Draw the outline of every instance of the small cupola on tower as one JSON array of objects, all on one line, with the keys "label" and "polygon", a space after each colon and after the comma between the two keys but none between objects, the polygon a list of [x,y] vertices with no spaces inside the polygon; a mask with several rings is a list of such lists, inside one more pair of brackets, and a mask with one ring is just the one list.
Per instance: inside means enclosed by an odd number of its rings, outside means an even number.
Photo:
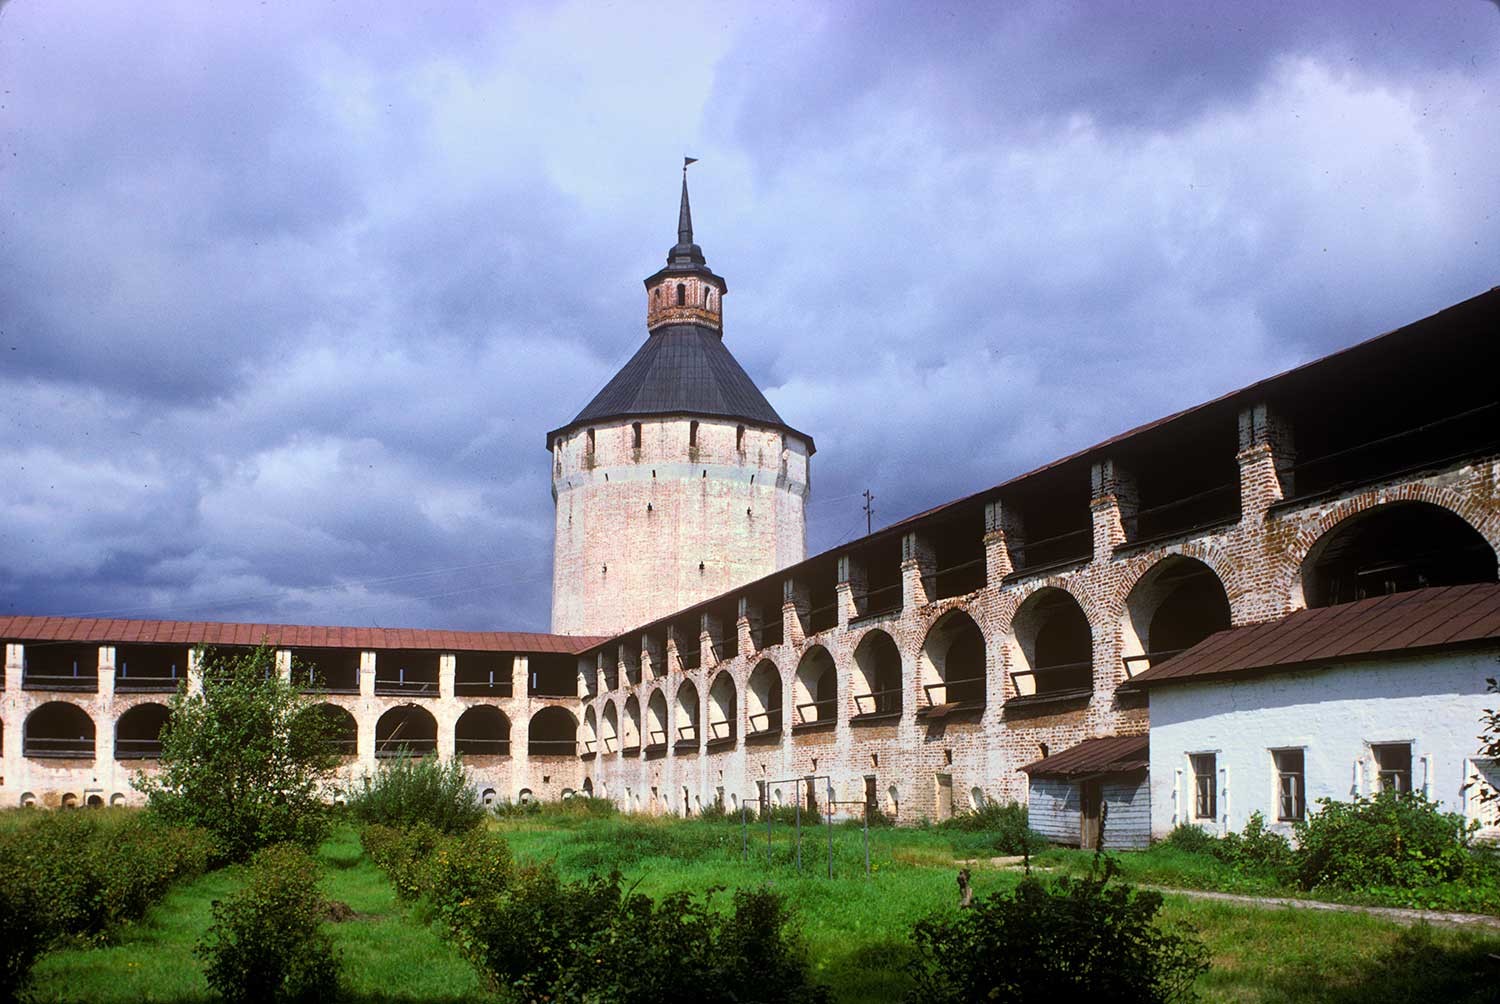
[{"label": "small cupola on tower", "polygon": [[684,323],[703,325],[722,335],[722,297],[727,291],[727,283],[707,267],[702,250],[694,241],[687,180],[687,166],[695,161],[685,157],[682,183],[677,242],[668,252],[666,266],[644,281],[647,293],[647,327],[653,333],[665,326]]}]

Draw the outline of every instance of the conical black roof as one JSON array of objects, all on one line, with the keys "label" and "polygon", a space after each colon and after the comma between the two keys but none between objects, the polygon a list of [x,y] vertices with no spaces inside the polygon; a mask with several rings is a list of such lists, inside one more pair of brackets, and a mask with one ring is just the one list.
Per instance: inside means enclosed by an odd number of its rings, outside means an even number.
[{"label": "conical black roof", "polygon": [[728,418],[784,429],[806,440],[812,451],[812,439],[786,424],[723,343],[720,333],[702,325],[686,323],[662,326],[651,333],[640,349],[569,424],[548,434],[549,446],[555,433],[584,423],[639,416],[686,415]]}]

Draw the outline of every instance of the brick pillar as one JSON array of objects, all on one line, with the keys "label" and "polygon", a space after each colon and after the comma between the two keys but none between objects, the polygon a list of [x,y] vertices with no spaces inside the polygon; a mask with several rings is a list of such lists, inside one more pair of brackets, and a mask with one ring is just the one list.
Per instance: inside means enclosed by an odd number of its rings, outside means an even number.
[{"label": "brick pillar", "polygon": [[598,677],[595,659],[592,665],[590,659],[580,656],[577,663],[577,674],[576,689],[578,698],[582,701],[590,697],[596,691]]},{"label": "brick pillar", "polygon": [[984,512],[985,524],[984,544],[986,563],[986,585],[994,586],[1024,564],[1023,539],[1020,515],[1014,510],[1007,507],[999,500],[986,503]]},{"label": "brick pillar", "polygon": [[362,651],[360,655],[359,684],[361,698],[373,698],[375,690],[376,656],[375,651]]},{"label": "brick pillar", "polygon": [[641,653],[642,673],[643,677],[651,679],[661,679],[667,676],[669,669],[665,653],[661,644],[655,637],[648,633],[644,633],[641,637]]},{"label": "brick pillar", "polygon": [[847,554],[838,556],[837,565],[837,581],[838,619],[840,627],[847,627],[850,620],[861,615],[860,600],[867,595],[867,577],[864,563]]},{"label": "brick pillar", "polygon": [[1239,450],[1236,457],[1240,472],[1241,522],[1249,524],[1262,523],[1270,506],[1294,493],[1294,468],[1296,457],[1291,425],[1261,402],[1242,410],[1239,415]]},{"label": "brick pillar", "polygon": [[915,532],[909,532],[902,537],[902,549],[901,572],[903,591],[903,609],[912,610],[929,602],[926,584],[936,572],[935,555],[929,540]]},{"label": "brick pillar", "polygon": [[529,658],[523,654],[518,654],[513,657],[512,670],[513,709],[517,712],[512,716],[510,750],[512,766],[510,798],[515,798],[521,788],[530,786],[529,769],[529,730],[531,707],[529,696]]},{"label": "brick pillar", "polygon": [[291,651],[287,649],[279,649],[274,651],[274,664],[278,677],[286,682],[291,682],[292,664]]},{"label": "brick pillar", "polygon": [[1091,509],[1093,529],[1094,561],[1108,561],[1115,549],[1136,538],[1136,515],[1138,508],[1138,493],[1134,478],[1110,458],[1091,465]]},{"label": "brick pillar", "polygon": [[439,667],[439,698],[443,700],[453,700],[455,696],[456,662],[456,654],[440,654]]},{"label": "brick pillar", "polygon": [[738,651],[747,654],[756,651],[756,646],[752,630],[752,619],[758,620],[761,614],[758,608],[753,606],[747,597],[742,596],[738,599],[737,608],[737,615],[735,627]]},{"label": "brick pillar", "polygon": [[456,754],[456,714],[452,708],[441,706],[432,709],[436,723],[436,752],[440,760],[451,760]]},{"label": "brick pillar", "polygon": [[804,640],[810,609],[810,592],[804,582],[789,578],[783,581],[783,603],[782,610],[784,643],[790,645],[798,644]]},{"label": "brick pillar", "polygon": [[713,666],[723,659],[727,659],[738,653],[731,647],[732,638],[717,642],[721,635],[723,626],[719,617],[703,611],[700,615],[700,665],[706,667]]},{"label": "brick pillar", "polygon": [[102,706],[114,698],[115,685],[116,651],[114,646],[99,646],[97,669],[97,695]]},{"label": "brick pillar", "polygon": [[670,673],[683,671],[681,655],[685,647],[689,645],[696,647],[701,644],[699,637],[680,637],[680,629],[674,625],[670,625],[667,630],[666,649],[666,662]]}]

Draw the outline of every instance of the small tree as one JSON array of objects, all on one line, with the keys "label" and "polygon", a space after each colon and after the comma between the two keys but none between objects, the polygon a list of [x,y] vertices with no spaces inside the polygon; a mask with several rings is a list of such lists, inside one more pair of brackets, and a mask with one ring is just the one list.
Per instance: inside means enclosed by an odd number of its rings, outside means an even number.
[{"label": "small tree", "polygon": [[260,848],[284,841],[312,847],[326,834],[330,810],[320,797],[320,786],[337,765],[329,717],[277,674],[272,650],[264,647],[238,654],[204,648],[200,653],[201,692],[190,694],[181,689],[172,701],[170,718],[161,735],[162,750],[157,773],[136,775],[136,787],[147,794],[149,809],[170,823],[202,827],[214,835],[218,855],[229,860],[243,860]]},{"label": "small tree", "polygon": [[[1500,708],[1485,710],[1481,717],[1483,733],[1478,737],[1481,744],[1479,751],[1481,757],[1493,760],[1500,760]],[[1478,797],[1483,803],[1500,799],[1500,792],[1493,788],[1479,774],[1468,779],[1468,784],[1478,787]],[[1500,686],[1495,678],[1486,678],[1487,688],[1491,693],[1500,693]]]}]

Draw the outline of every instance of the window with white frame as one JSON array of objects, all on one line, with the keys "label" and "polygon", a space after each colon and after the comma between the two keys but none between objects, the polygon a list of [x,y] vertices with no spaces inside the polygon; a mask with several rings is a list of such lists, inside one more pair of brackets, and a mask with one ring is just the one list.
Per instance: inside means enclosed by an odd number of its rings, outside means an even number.
[{"label": "window with white frame", "polygon": [[1272,750],[1276,773],[1277,817],[1279,821],[1299,821],[1305,818],[1305,751],[1301,748]]},{"label": "window with white frame", "polygon": [[1212,820],[1217,818],[1216,753],[1192,754],[1190,758],[1192,770],[1194,794],[1194,818]]},{"label": "window with white frame", "polygon": [[1377,791],[1411,792],[1412,783],[1412,748],[1410,743],[1388,743],[1386,744],[1372,744],[1371,748],[1377,771]]}]

